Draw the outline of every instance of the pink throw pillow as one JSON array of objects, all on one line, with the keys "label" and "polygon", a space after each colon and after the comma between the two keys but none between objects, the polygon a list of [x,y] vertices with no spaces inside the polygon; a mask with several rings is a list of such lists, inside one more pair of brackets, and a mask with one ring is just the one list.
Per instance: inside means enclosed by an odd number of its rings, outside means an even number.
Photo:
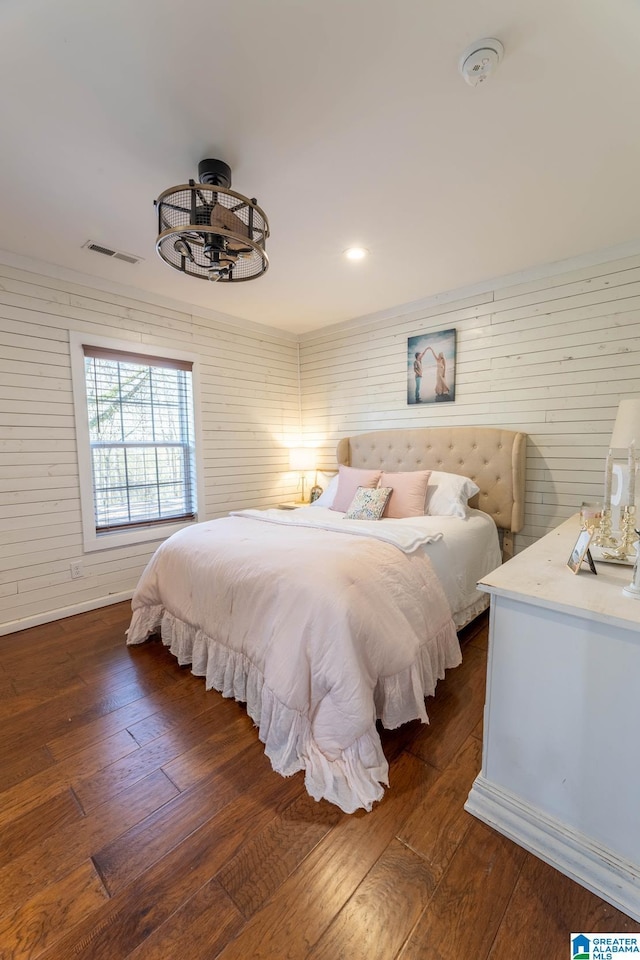
[{"label": "pink throw pillow", "polygon": [[425,515],[425,505],[428,481],[431,474],[431,470],[390,473],[382,472],[379,486],[392,487],[392,493],[384,513],[384,517],[398,519]]},{"label": "pink throw pillow", "polygon": [[340,465],[339,472],[338,485],[334,501],[330,508],[335,511],[346,512],[354,499],[358,487],[376,488],[381,474],[380,470],[361,469]]}]

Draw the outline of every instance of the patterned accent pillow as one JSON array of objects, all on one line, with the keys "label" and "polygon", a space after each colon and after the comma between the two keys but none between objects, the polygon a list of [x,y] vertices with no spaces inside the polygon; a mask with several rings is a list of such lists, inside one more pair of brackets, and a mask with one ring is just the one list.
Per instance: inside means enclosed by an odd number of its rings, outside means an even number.
[{"label": "patterned accent pillow", "polygon": [[344,517],[346,519],[377,520],[381,519],[393,488],[389,487],[368,488],[360,486],[357,491]]}]

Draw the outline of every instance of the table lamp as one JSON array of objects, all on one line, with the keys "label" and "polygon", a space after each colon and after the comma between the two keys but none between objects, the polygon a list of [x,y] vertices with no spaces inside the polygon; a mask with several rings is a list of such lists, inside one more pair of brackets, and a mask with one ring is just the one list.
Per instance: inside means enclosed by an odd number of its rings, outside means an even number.
[{"label": "table lamp", "polygon": [[305,471],[310,471],[315,469],[316,462],[315,449],[308,447],[295,447],[289,449],[289,464],[292,471],[300,472],[301,478],[301,502],[306,502],[305,491]]}]

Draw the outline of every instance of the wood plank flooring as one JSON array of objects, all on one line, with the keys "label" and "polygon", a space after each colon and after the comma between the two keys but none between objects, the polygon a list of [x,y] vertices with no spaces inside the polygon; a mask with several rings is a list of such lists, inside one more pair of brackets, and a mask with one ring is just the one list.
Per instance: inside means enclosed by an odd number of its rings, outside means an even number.
[{"label": "wood plank flooring", "polygon": [[0,638],[0,960],[164,960],[184,954],[191,960],[281,960],[419,960],[530,960],[533,945],[545,942],[545,957],[565,960],[571,931],[640,932],[638,924],[464,812],[463,804],[480,765],[487,639],[486,615],[463,632],[463,664],[449,673],[427,704],[431,725],[412,724],[383,734],[392,787],[370,814],[346,815],[326,802],[316,803],[305,794],[302,774],[285,780],[272,771],[244,708],[209,692],[157,642],[127,649],[123,636],[129,620],[129,604],[120,604]]}]

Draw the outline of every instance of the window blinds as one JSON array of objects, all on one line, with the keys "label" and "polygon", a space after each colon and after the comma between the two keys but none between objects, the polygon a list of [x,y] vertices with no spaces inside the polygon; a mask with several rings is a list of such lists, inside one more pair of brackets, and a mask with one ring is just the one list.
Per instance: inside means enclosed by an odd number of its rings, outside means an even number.
[{"label": "window blinds", "polygon": [[96,532],[101,533],[123,528],[172,521],[194,519],[196,514],[196,496],[192,385],[192,363],[84,345],[84,353],[95,512]]}]

